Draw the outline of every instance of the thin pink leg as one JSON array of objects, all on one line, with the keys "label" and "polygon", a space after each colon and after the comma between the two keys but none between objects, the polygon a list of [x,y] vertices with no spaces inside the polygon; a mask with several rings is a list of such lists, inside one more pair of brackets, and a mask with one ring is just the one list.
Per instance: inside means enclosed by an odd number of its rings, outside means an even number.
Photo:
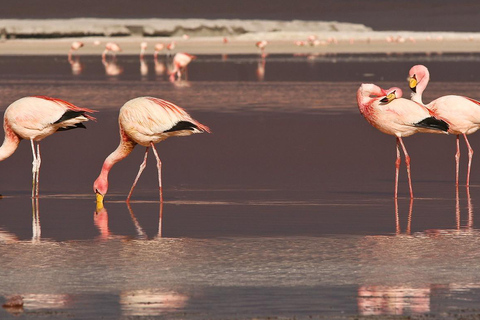
[{"label": "thin pink leg", "polygon": [[396,169],[395,178],[395,199],[397,199],[398,195],[398,187],[399,173],[399,169],[401,162],[401,158],[399,146],[399,140],[397,136],[396,142],[396,146],[397,156],[395,164]]},{"label": "thin pink leg", "polygon": [[459,182],[459,168],[460,150],[459,139],[459,135],[457,135],[456,138],[456,142],[457,150],[455,155],[456,165],[456,185],[458,188]]},{"label": "thin pink leg", "polygon": [[401,230],[399,216],[398,203],[398,199],[395,197],[394,201],[395,211],[396,230],[396,234],[399,235],[401,234]]},{"label": "thin pink leg", "polygon": [[412,215],[413,211],[413,200],[414,202],[413,196],[410,200],[409,209],[409,213],[407,223],[407,227],[406,234],[409,235],[411,234]]},{"label": "thin pink leg", "polygon": [[158,177],[159,184],[160,202],[163,203],[163,192],[161,174],[162,164],[157,152],[154,146],[153,142],[150,143],[151,146],[157,161]]},{"label": "thin pink leg", "polygon": [[470,180],[471,165],[474,151],[473,150],[471,147],[469,142],[465,133],[463,135],[465,139],[466,144],[467,144],[469,160],[468,163],[467,180],[466,185],[468,188]]},{"label": "thin pink leg", "polygon": [[145,154],[144,159],[141,165],[140,165],[138,173],[136,177],[129,193],[126,200],[127,204],[129,202],[134,189],[142,173],[146,166],[146,162],[147,160],[149,147],[146,147],[146,151]]},{"label": "thin pink leg", "polygon": [[37,166],[36,183],[36,196],[38,199],[39,195],[39,175],[41,163],[41,155],[39,145],[39,143],[37,143]]},{"label": "thin pink leg", "polygon": [[411,178],[410,158],[407,151],[404,145],[403,141],[401,137],[398,137],[398,139],[402,147],[403,151],[405,155],[405,162],[407,167],[407,171],[409,183],[410,194],[410,198],[413,198],[413,191],[411,179]]}]

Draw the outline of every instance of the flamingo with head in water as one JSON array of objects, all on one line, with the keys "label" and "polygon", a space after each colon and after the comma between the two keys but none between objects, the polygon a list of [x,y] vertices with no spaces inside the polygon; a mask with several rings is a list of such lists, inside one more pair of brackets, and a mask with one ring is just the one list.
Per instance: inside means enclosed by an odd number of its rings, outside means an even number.
[{"label": "flamingo with head in water", "polygon": [[104,162],[100,174],[94,183],[93,188],[97,198],[97,202],[103,202],[103,199],[108,190],[108,175],[113,165],[128,156],[137,144],[146,147],[144,160],[140,166],[138,173],[127,197],[127,202],[129,202],[134,189],[141,174],[146,166],[147,159],[149,148],[153,148],[152,149],[157,161],[157,165],[160,197],[160,201],[163,201],[162,185],[161,178],[161,162],[156,150],[154,144],[173,136],[185,136],[197,133],[210,132],[208,127],[193,119],[186,111],[172,103],[161,99],[150,97],[140,97],[131,100],[124,104],[119,113],[120,143],[116,150],[109,155]]},{"label": "flamingo with head in water", "polygon": [[[467,97],[455,95],[447,95],[436,99],[425,105],[436,118],[441,119],[449,124],[449,134],[456,134],[456,142],[457,150],[455,155],[456,163],[456,186],[459,182],[459,161],[460,155],[459,136],[463,135],[467,146],[469,159],[468,164],[466,185],[469,186],[472,159],[473,155],[473,150],[468,140],[467,135],[476,132],[480,127],[480,102]],[[430,77],[428,68],[422,65],[414,65],[409,72],[409,86],[413,92],[411,98],[414,101],[424,106],[422,99],[422,95],[428,84]]]},{"label": "flamingo with head in water", "polygon": [[448,124],[442,120],[437,119],[431,116],[426,108],[416,103],[406,99],[401,98],[402,94],[401,89],[395,87],[388,90],[385,90],[373,84],[362,84],[357,92],[357,101],[360,112],[370,124],[382,132],[388,134],[396,136],[397,148],[395,183],[395,199],[398,195],[398,184],[399,168],[401,160],[400,153],[400,145],[404,153],[409,183],[410,197],[413,198],[413,190],[411,181],[410,158],[403,142],[403,138],[414,134],[418,132],[433,132],[438,133],[447,132],[448,128]]}]

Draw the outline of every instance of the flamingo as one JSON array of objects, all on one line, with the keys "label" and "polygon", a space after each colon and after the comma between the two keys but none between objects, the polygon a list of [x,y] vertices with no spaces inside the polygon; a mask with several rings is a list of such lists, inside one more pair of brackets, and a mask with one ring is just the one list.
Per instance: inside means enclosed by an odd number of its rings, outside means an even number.
[{"label": "flamingo", "polygon": [[76,41],[72,42],[68,55],[69,62],[72,58],[72,55],[74,51],[76,51],[85,45],[84,44],[84,43],[80,41]]},{"label": "flamingo", "polygon": [[[460,157],[459,136],[463,135],[467,146],[469,159],[468,164],[466,185],[469,187],[472,158],[474,153],[466,135],[476,132],[480,127],[480,102],[467,97],[455,95],[448,95],[440,97],[426,105],[435,117],[443,120],[449,124],[449,134],[456,134],[456,144],[457,148],[455,156],[456,164],[456,186],[459,182],[459,161]],[[422,65],[414,65],[409,72],[409,86],[413,92],[411,98],[415,102],[424,105],[422,101],[422,95],[428,84],[430,76],[428,68]]]},{"label": "flamingo", "polygon": [[431,116],[426,108],[416,103],[406,99],[401,98],[402,94],[401,89],[395,87],[388,90],[387,91],[373,84],[362,84],[357,91],[357,101],[360,112],[370,124],[382,132],[388,134],[396,136],[397,150],[395,184],[395,199],[397,198],[398,190],[398,184],[399,168],[401,160],[399,146],[401,146],[404,154],[408,177],[410,193],[410,198],[413,198],[413,190],[411,181],[410,158],[403,142],[402,137],[406,137],[418,132],[434,132],[439,133],[448,131],[448,125],[445,121],[437,119]]},{"label": "flamingo", "polygon": [[156,158],[157,164],[160,198],[160,202],[163,202],[161,175],[161,162],[156,150],[154,144],[164,140],[172,136],[185,136],[197,133],[210,132],[209,128],[195,120],[185,111],[180,107],[170,102],[160,99],[152,97],[139,97],[126,102],[120,110],[119,115],[120,143],[116,150],[111,153],[105,160],[98,178],[94,182],[93,189],[96,194],[97,204],[102,202],[108,190],[108,175],[113,165],[128,156],[137,144],[144,146],[146,150],[143,161],[126,200],[128,203],[138,180],[142,172],[146,166],[147,157],[150,146]]},{"label": "flamingo", "polygon": [[174,50],[176,46],[176,43],[177,42],[173,41],[167,45],[166,48],[168,51],[168,53],[169,57],[172,51],[173,53],[173,49]]},{"label": "flamingo", "polygon": [[259,48],[261,52],[261,56],[264,57],[266,56],[265,51],[265,49],[268,43],[266,40],[261,40],[256,43],[256,47],[258,47]]},{"label": "flamingo", "polygon": [[102,54],[102,60],[105,60],[107,54],[110,52],[112,53],[114,57],[117,52],[121,52],[122,50],[119,45],[113,42],[109,42],[105,44],[105,49]]},{"label": "flamingo", "polygon": [[39,142],[46,137],[58,131],[62,131],[77,128],[85,128],[82,122],[96,119],[88,114],[96,111],[78,107],[66,101],[60,99],[43,96],[31,96],[22,98],[12,103],[6,110],[4,116],[4,126],[5,136],[4,141],[0,148],[0,162],[13,154],[22,139],[30,140],[33,155],[32,172],[33,176],[32,183],[32,197],[38,198],[39,175],[41,160]]},{"label": "flamingo", "polygon": [[140,60],[143,60],[144,59],[144,55],[146,50],[148,46],[148,43],[146,42],[141,42],[140,47],[141,48],[140,53]]},{"label": "flamingo", "polygon": [[165,46],[163,43],[157,43],[156,45],[155,43],[154,50],[154,59],[157,59],[158,55],[158,53],[164,50]]},{"label": "flamingo", "polygon": [[175,75],[180,79],[181,79],[182,73],[184,70],[185,72],[188,65],[192,60],[196,59],[196,56],[191,55],[186,53],[176,53],[173,59],[173,64],[174,68],[173,69],[170,73],[170,79],[172,82],[175,81]]}]

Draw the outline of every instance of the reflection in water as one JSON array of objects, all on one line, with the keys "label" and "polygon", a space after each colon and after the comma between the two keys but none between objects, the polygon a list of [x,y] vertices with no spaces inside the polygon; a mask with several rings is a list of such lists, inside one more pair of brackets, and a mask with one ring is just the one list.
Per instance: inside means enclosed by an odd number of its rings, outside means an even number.
[{"label": "reflection in water", "polygon": [[117,76],[123,73],[123,67],[117,64],[116,59],[114,58],[109,61],[105,60],[107,59],[102,59],[102,63],[104,66],[105,70],[105,74],[108,76]]},{"label": "reflection in water", "polygon": [[[108,217],[108,213],[106,209],[101,202],[97,202],[97,207],[94,213],[94,224],[98,229],[100,233],[99,239],[103,240],[107,240],[115,238],[109,228]],[[136,238],[142,240],[147,240],[148,236],[138,221],[136,217],[130,204],[127,201],[127,206],[130,216],[135,227],[136,232],[137,236]],[[158,230],[157,235],[153,238],[161,238],[162,236],[163,207],[163,202],[160,202],[159,217]]]},{"label": "reflection in water", "polygon": [[166,70],[166,66],[164,62],[162,61],[158,61],[157,57],[156,56],[154,60],[155,74],[158,76],[162,76],[164,75]]},{"label": "reflection in water", "polygon": [[82,73],[83,69],[83,65],[80,61],[80,58],[78,57],[73,58],[69,56],[68,61],[70,64],[73,76],[74,75],[79,75]]},{"label": "reflection in water", "polygon": [[72,298],[67,294],[48,294],[28,293],[26,294],[19,294],[8,297],[6,302],[2,306],[5,310],[11,314],[15,315],[19,315],[25,311],[34,311],[50,309],[53,310],[63,309],[69,307],[72,303]]},{"label": "reflection in water", "polygon": [[430,297],[431,291],[429,287],[414,288],[406,286],[360,286],[358,290],[358,295],[357,299],[358,305],[358,312],[362,315],[399,315],[411,313],[425,313],[430,312]]},{"label": "reflection in water", "polygon": [[36,198],[31,200],[32,202],[32,242],[39,242],[41,238],[41,229],[39,213],[39,201],[38,197]]},{"label": "reflection in water", "polygon": [[147,63],[145,62],[143,58],[141,58],[140,61],[140,73],[142,76],[142,80],[145,80],[147,75],[148,75],[149,69]]},{"label": "reflection in water", "polygon": [[[396,229],[396,233],[397,235],[401,234],[400,220],[399,216],[398,199],[396,198],[394,199],[395,205],[395,213]],[[412,209],[413,211],[413,198],[410,198],[409,211],[408,217],[406,231],[404,232],[408,235],[412,234],[411,233]]]},{"label": "reflection in water", "polygon": [[256,73],[258,81],[263,81],[265,77],[265,69],[266,59],[263,57],[258,61],[257,66]]},{"label": "reflection in water", "polygon": [[185,307],[189,298],[186,295],[174,292],[167,292],[156,289],[143,289],[139,290],[131,290],[125,291],[120,294],[120,303],[122,310],[122,314],[126,316],[153,316],[176,311]]}]

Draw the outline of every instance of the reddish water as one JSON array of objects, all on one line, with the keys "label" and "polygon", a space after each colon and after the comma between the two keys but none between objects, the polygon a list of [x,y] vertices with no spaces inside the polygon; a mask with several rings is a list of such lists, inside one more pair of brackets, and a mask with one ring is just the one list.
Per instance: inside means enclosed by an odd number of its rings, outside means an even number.
[{"label": "reddish water", "polygon": [[[57,133],[43,142],[39,203],[31,203],[31,149],[24,141],[14,155],[0,164],[0,257],[0,294],[6,299],[15,294],[24,296],[23,315],[55,314],[88,319],[137,316],[228,319],[267,316],[293,317],[361,315],[475,313],[480,279],[475,265],[480,255],[475,210],[480,200],[477,162],[474,157],[471,188],[460,187],[457,200],[454,184],[454,136],[418,135],[404,139],[412,160],[415,201],[410,205],[405,171],[402,165],[399,206],[393,200],[395,139],[372,128],[357,111],[355,93],[361,82],[375,82],[383,87],[400,86],[406,90],[405,76],[414,59],[429,66],[433,79],[423,100],[452,92],[478,98],[478,81],[475,77],[476,56],[423,57],[353,56],[327,57],[312,61],[302,57],[267,57],[264,81],[257,81],[257,57],[200,57],[189,69],[190,81],[178,87],[151,72],[145,78],[140,75],[136,57],[119,57],[124,73],[114,77],[107,76],[98,58],[82,57],[85,67],[81,75],[72,75],[65,57],[1,57],[0,64],[7,67],[0,78],[3,107],[23,96],[41,94],[62,98],[78,105],[99,110],[97,122],[87,123],[88,129]],[[92,186],[104,159],[118,144],[117,116],[119,107],[130,98],[147,95],[161,97],[184,107],[194,118],[211,127],[213,133],[169,139],[156,147],[163,161],[164,203],[160,220],[155,162],[152,156],[134,194],[131,209],[123,202],[145,153],[141,147],[113,168],[104,210],[96,212]],[[462,142],[461,181],[465,181],[466,151]],[[476,134],[469,139],[474,150],[480,150]],[[15,311],[2,309],[2,318]]]}]

